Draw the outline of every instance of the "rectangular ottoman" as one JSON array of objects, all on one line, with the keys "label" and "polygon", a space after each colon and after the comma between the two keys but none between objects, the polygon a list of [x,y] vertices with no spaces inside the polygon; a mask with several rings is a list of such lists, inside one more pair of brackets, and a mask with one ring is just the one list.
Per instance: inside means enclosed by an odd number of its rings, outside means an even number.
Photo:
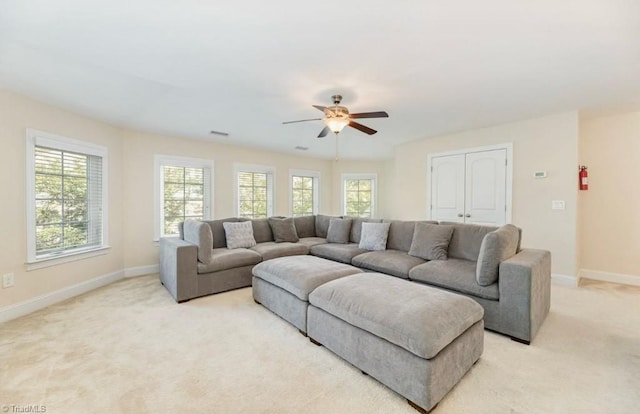
[{"label": "rectangular ottoman", "polygon": [[256,265],[253,269],[252,289],[254,300],[295,326],[305,335],[307,330],[307,310],[309,293],[319,286],[327,282],[350,275],[361,273],[361,270],[352,266],[312,256],[304,256],[282,257],[265,261]]},{"label": "rectangular ottoman", "polygon": [[413,407],[424,412],[430,411],[457,383],[479,358],[483,351],[483,308],[470,298],[381,274],[375,273],[363,273],[323,284],[310,293],[307,325],[309,338],[315,343],[323,345],[336,354],[406,398]]}]

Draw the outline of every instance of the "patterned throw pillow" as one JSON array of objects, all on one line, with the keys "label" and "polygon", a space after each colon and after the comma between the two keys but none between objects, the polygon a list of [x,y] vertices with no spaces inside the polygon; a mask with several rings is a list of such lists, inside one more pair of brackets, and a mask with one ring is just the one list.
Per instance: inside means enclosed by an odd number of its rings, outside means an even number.
[{"label": "patterned throw pillow", "polygon": [[246,221],[244,222],[224,222],[223,225],[225,232],[227,248],[229,249],[242,248],[247,248],[255,246],[256,242],[253,233],[252,221]]},{"label": "patterned throw pillow", "polygon": [[379,251],[386,250],[386,246],[387,242],[390,225],[390,223],[371,223],[363,222],[360,239],[359,248],[374,251]]}]

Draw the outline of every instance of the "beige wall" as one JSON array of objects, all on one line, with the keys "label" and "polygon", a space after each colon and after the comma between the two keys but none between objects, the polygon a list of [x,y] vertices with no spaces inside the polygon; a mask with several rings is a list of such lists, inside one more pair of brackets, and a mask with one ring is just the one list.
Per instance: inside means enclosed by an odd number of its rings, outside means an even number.
[{"label": "beige wall", "polygon": [[[15,276],[15,287],[0,290],[0,307],[29,299],[123,269],[122,232],[122,147],[119,129],[81,116],[75,115],[0,89],[0,175],[2,179],[3,200],[0,204],[0,226],[2,233],[0,240],[0,274],[13,272]],[[109,170],[109,242],[111,248],[108,254],[73,262],[35,270],[27,271],[25,264],[27,253],[26,226],[26,169],[25,165],[26,149],[25,128],[32,128],[105,146],[108,148]]]},{"label": "beige wall", "polygon": [[628,275],[640,279],[640,260],[637,255],[640,250],[640,171],[638,167],[640,159],[640,112],[584,120],[580,121],[580,164],[587,165],[589,174],[589,191],[580,191],[580,268],[585,270]]},{"label": "beige wall", "polygon": [[[577,190],[578,120],[576,111],[562,114],[411,142],[397,147],[393,164],[388,164],[385,169],[388,173],[385,200],[389,216],[402,219],[427,219],[428,196],[426,192],[426,162],[428,154],[454,150],[506,143],[513,143],[513,189],[512,222],[523,228],[523,245],[527,247],[549,249],[552,253],[553,273],[572,276],[576,276],[577,226]],[[564,200],[567,205],[564,211],[551,211],[551,200]],[[538,170],[545,170],[549,174],[547,179],[533,179],[532,174]]]}]

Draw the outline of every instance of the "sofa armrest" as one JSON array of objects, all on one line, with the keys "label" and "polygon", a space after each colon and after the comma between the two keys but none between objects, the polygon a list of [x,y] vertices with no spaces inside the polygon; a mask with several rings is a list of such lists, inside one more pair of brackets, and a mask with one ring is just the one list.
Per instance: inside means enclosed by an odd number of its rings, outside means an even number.
[{"label": "sofa armrest", "polygon": [[198,246],[178,238],[165,237],[160,239],[160,278],[163,284],[169,291],[177,302],[182,302],[197,296],[197,264],[198,260],[197,256]]},{"label": "sofa armrest", "polygon": [[503,323],[508,329],[510,335],[525,342],[530,342],[534,337],[549,311],[550,305],[551,257],[549,250],[523,249],[519,253],[500,263],[499,270],[499,280],[500,302],[504,302]]}]

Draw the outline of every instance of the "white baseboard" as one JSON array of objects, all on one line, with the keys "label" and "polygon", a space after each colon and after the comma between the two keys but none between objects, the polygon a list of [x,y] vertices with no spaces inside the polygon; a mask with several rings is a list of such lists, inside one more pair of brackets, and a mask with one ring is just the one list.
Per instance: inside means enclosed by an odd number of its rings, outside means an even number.
[{"label": "white baseboard", "polygon": [[71,298],[120,280],[124,278],[140,276],[159,272],[159,264],[151,265],[128,268],[101,276],[52,292],[18,303],[2,307],[0,307],[0,323],[8,321],[31,313]]},{"label": "white baseboard", "polygon": [[154,265],[148,265],[144,266],[132,267],[124,269],[124,278],[134,277],[151,274],[159,273],[160,269],[159,263]]},{"label": "white baseboard", "polygon": [[580,276],[584,278],[601,281],[610,282],[621,284],[636,286],[640,286],[640,276],[607,272],[585,269],[580,269]]},{"label": "white baseboard", "polygon": [[0,308],[0,323],[17,318],[42,309],[52,305],[117,281],[124,277],[124,271],[118,271],[105,275],[71,286],[49,293],[18,303],[6,306]]},{"label": "white baseboard", "polygon": [[574,276],[558,274],[551,274],[551,282],[556,285],[566,286],[573,287],[578,287],[579,279],[578,277]]}]

